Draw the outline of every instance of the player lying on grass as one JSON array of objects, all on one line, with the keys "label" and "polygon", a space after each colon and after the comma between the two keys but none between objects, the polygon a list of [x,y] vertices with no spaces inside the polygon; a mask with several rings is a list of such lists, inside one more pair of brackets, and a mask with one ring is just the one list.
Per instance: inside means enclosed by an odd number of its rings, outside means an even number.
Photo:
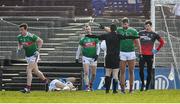
[{"label": "player lying on grass", "polygon": [[119,60],[120,60],[119,58],[120,44],[119,44],[122,39],[136,39],[140,37],[136,36],[130,36],[132,35],[124,36],[122,35],[117,33],[116,30],[117,29],[116,25],[112,24],[110,27],[110,32],[109,33],[98,36],[94,35],[87,35],[87,37],[94,38],[98,38],[100,40],[105,40],[106,42],[107,49],[106,54],[107,52],[105,59],[105,64],[106,70],[105,81],[106,93],[110,93],[109,92],[111,82],[111,78],[110,76],[112,72],[113,78],[113,93],[117,93],[116,89],[117,89],[118,78],[119,66]]},{"label": "player lying on grass", "polygon": [[73,85],[76,80],[76,78],[72,77],[67,77],[69,78],[64,78],[56,79],[52,80],[49,85],[49,91],[75,91],[78,89]]}]

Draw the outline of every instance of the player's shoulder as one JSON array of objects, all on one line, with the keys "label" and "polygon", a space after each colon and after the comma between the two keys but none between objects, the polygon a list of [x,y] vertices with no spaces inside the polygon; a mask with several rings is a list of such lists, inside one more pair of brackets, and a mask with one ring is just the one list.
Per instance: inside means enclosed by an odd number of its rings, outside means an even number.
[{"label": "player's shoulder", "polygon": [[21,38],[22,36],[20,33],[17,37],[17,38]]},{"label": "player's shoulder", "polygon": [[27,36],[31,37],[36,36],[38,36],[32,33],[28,32],[27,32]]},{"label": "player's shoulder", "polygon": [[159,35],[159,33],[155,31],[151,32],[156,35]]},{"label": "player's shoulder", "polygon": [[144,33],[147,31],[145,30],[141,30],[140,29],[139,34]]},{"label": "player's shoulder", "polygon": [[137,31],[135,28],[131,27],[129,27],[128,30],[133,31]]},{"label": "player's shoulder", "polygon": [[117,27],[117,30],[123,30],[123,27]]},{"label": "player's shoulder", "polygon": [[159,33],[158,33],[154,31],[155,32],[152,32],[153,35],[157,37],[160,37]]},{"label": "player's shoulder", "polygon": [[81,41],[85,39],[85,36],[84,36],[80,38],[80,42]]}]

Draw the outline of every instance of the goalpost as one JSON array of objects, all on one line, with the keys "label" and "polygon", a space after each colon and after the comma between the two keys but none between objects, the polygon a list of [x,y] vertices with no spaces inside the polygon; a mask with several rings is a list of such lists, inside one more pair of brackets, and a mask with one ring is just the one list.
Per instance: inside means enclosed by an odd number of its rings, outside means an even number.
[{"label": "goalpost", "polygon": [[[176,17],[173,12],[174,12],[174,7],[176,4],[180,4],[180,0],[151,0],[151,20],[153,24],[153,28],[155,31],[160,33],[161,36],[165,38],[166,44],[164,50],[163,50],[165,54],[164,57],[167,57],[163,59],[160,60],[165,60],[165,64],[166,63],[168,64],[163,65],[167,67],[171,65],[169,64],[173,64],[175,66],[175,70],[174,73],[180,81],[180,53],[180,34],[178,31],[178,30],[180,26],[177,27],[176,22],[177,21]],[[154,57],[154,61],[153,68],[155,68],[155,66],[157,63],[157,62]],[[176,84],[175,82],[174,84],[175,88],[176,90]],[[175,79],[174,78],[174,83],[175,81]]]}]

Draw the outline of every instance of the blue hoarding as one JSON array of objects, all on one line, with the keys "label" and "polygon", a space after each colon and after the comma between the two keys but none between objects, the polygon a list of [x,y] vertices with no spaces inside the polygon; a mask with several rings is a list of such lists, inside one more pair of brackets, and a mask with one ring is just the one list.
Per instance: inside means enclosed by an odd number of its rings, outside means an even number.
[{"label": "blue hoarding", "polygon": [[[180,81],[177,76],[176,74],[175,76],[175,80],[169,80],[168,77],[170,72],[170,68],[157,67],[155,70],[155,89],[174,89],[176,85],[177,90],[178,89],[180,89]],[[93,86],[94,90],[98,90],[103,89],[104,81],[104,77],[105,71],[103,67],[98,67],[97,70],[96,78],[94,83]],[[139,69],[137,66],[134,71],[135,78],[134,83],[134,90],[136,90],[140,89],[141,83],[139,75]],[[127,69],[126,72],[126,89],[129,89],[128,71]],[[146,81],[146,75],[147,77],[146,69],[144,70],[145,78],[145,83]],[[117,87],[120,89],[120,86]],[[112,89],[112,86],[111,87]]]}]

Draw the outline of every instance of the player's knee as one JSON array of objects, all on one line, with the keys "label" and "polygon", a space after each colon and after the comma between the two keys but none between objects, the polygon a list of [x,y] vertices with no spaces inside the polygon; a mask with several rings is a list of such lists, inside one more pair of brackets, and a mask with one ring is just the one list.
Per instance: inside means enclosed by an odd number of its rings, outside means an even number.
[{"label": "player's knee", "polygon": [[32,71],[29,67],[29,70],[27,67],[26,71],[27,75],[28,73],[32,73]]},{"label": "player's knee", "polygon": [[129,73],[130,75],[134,75],[134,71],[132,70],[130,70]]},{"label": "player's knee", "polygon": [[93,73],[92,76],[94,79],[96,77],[96,73]]},{"label": "player's knee", "polygon": [[84,76],[88,76],[88,72],[84,72]]},{"label": "player's knee", "polygon": [[120,74],[123,75],[125,74],[125,71],[121,71]]}]

